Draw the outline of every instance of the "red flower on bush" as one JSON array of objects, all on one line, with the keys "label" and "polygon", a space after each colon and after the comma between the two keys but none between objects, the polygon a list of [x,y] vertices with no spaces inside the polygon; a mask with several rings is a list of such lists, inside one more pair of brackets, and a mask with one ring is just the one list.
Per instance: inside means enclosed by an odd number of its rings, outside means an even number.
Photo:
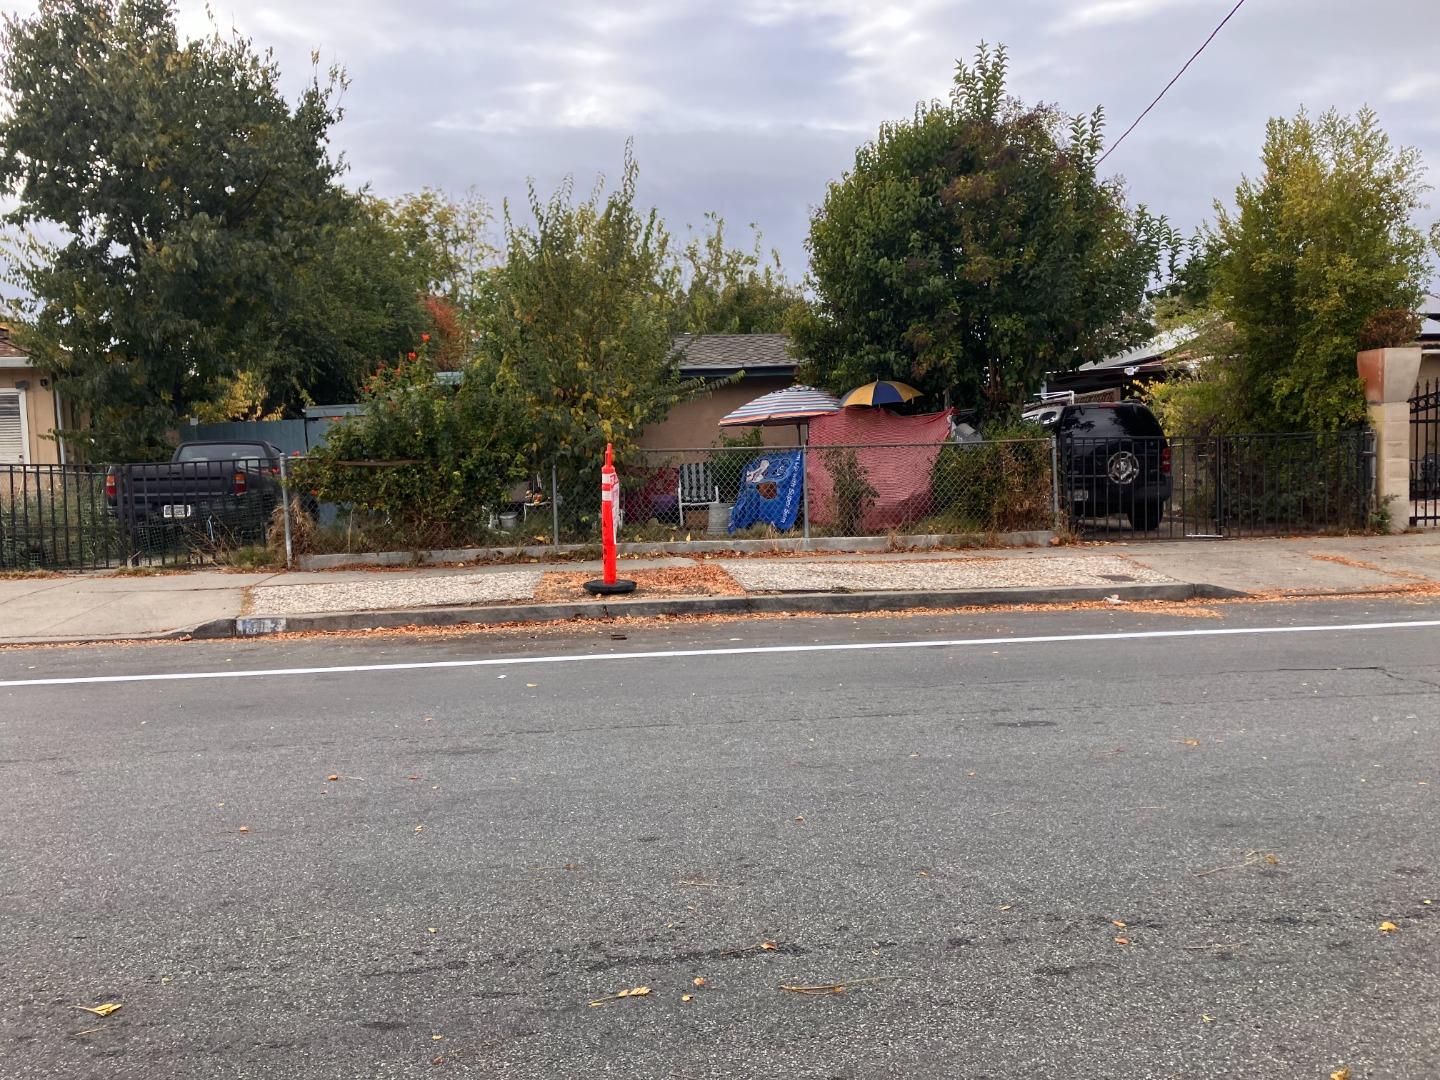
[{"label": "red flower on bush", "polygon": [[430,333],[422,333],[421,337],[423,342],[428,343],[430,340]]},{"label": "red flower on bush", "polygon": [[407,360],[413,361],[417,359],[417,353],[414,351],[409,351],[407,354]]}]

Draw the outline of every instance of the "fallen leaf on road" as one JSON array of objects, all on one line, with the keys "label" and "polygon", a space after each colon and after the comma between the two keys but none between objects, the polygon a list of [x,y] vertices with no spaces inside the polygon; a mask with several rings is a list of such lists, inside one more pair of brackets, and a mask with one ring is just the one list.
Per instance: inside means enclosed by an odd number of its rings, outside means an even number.
[{"label": "fallen leaf on road", "polygon": [[430,1063],[433,1065],[439,1065],[443,1063],[445,1059],[443,1055],[438,1055],[432,1058]]},{"label": "fallen leaf on road", "polygon": [[337,774],[333,774],[326,777],[328,782],[333,782],[338,781],[342,778]]},{"label": "fallen leaf on road", "polygon": [[427,932],[431,934],[437,933],[437,928],[431,927],[427,928]]},{"label": "fallen leaf on road", "polygon": [[432,1041],[441,1041],[445,1038],[443,1035],[435,1034],[431,1036]]},{"label": "fallen leaf on road", "polygon": [[1331,1080],[1351,1080],[1352,1074],[1350,1068],[1347,1066],[1334,1071],[1330,1074]]},{"label": "fallen leaf on road", "polygon": [[610,995],[590,1000],[587,1005],[592,1008],[600,1007],[611,1001],[651,995],[651,988],[647,986],[637,986],[637,987],[625,989]]},{"label": "fallen leaf on road", "polygon": [[1201,1018],[1203,1023],[1211,1023],[1215,1022],[1215,1018],[1206,1014],[1202,1014]]},{"label": "fallen leaf on road", "polygon": [[1269,865],[1278,865],[1279,859],[1272,853],[1267,853],[1264,857],[1264,861]]},{"label": "fallen leaf on road", "polygon": [[764,951],[773,951],[777,949],[777,944],[771,940],[765,940],[760,943],[759,948]]},{"label": "fallen leaf on road", "polygon": [[1201,744],[1200,740],[1192,738],[1187,738],[1181,741],[1186,747],[1195,748],[1200,746]]},{"label": "fallen leaf on road", "polygon": [[88,1012],[101,1017],[106,1017],[117,1011],[123,1007],[121,1003],[107,1002],[95,1007],[89,1007],[76,1005],[75,1008]]},{"label": "fallen leaf on road", "polygon": [[1387,920],[1380,923],[1378,928],[1381,933],[1390,933],[1398,931],[1399,927],[1393,922]]},{"label": "fallen leaf on road", "polygon": [[527,688],[536,688],[539,684],[531,683],[526,683]]},{"label": "fallen leaf on road", "polygon": [[420,780],[422,778],[418,775],[410,775],[406,777],[407,780],[412,781]]},{"label": "fallen leaf on road", "polygon": [[421,824],[415,827],[414,832],[418,833],[423,831],[425,827]]},{"label": "fallen leaf on road", "polygon": [[1115,936],[1113,940],[1118,945],[1124,946],[1130,944],[1130,940],[1128,938],[1121,936]]},{"label": "fallen leaf on road", "polygon": [[243,825],[238,828],[238,832],[243,834],[250,832],[248,826]]},{"label": "fallen leaf on road", "polygon": [[1111,920],[1112,925],[1122,929],[1127,927],[1126,922],[1116,919]]},{"label": "fallen leaf on road", "polygon": [[693,998],[693,994],[684,994],[679,998],[683,1002],[690,1002]]},{"label": "fallen leaf on road", "polygon": [[702,987],[706,985],[707,981],[704,977],[697,977],[692,980],[693,985],[697,987]]},{"label": "fallen leaf on road", "polygon": [[1012,909],[1013,905],[1008,904],[999,906],[999,911],[1003,912],[1008,911]]}]

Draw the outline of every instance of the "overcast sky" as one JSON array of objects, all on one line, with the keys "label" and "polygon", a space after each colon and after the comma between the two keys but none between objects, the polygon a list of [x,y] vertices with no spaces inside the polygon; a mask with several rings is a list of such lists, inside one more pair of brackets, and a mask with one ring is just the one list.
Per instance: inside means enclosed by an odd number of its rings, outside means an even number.
[{"label": "overcast sky", "polygon": [[[547,191],[569,172],[585,190],[598,172],[618,173],[626,138],[634,136],[643,200],[657,205],[677,233],[715,209],[736,225],[755,221],[798,277],[809,213],[881,122],[908,116],[917,100],[946,93],[956,57],[969,57],[978,41],[1002,42],[1010,48],[1012,92],[1078,112],[1104,105],[1112,138],[1119,135],[1232,6],[1233,0],[617,0],[490,2],[473,0],[211,0],[216,17],[275,50],[291,86],[305,78],[312,49],[346,67],[353,81],[336,141],[351,162],[350,182],[389,196],[424,186],[475,187],[494,202],[519,194],[528,175]],[[1394,140],[1419,147],[1440,181],[1440,2],[1430,0],[1248,0],[1231,22],[1105,166],[1126,177],[1131,196],[1190,231],[1256,162],[1266,117],[1313,109],[1373,106]],[[181,28],[196,34],[205,30],[204,0],[181,0]],[[33,0],[0,0],[0,9],[33,11]]]}]

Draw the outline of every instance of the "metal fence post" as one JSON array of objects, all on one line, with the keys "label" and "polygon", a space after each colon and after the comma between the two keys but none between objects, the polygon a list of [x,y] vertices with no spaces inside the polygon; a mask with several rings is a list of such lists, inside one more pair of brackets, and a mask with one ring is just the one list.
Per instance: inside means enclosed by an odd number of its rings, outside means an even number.
[{"label": "metal fence post", "polygon": [[808,459],[808,438],[802,435],[801,446],[801,475],[802,497],[802,534],[804,543],[808,546],[810,538],[809,503],[809,488],[807,463]]},{"label": "metal fence post", "polygon": [[287,570],[292,569],[293,559],[293,551],[290,498],[288,487],[287,459],[283,452],[280,456],[280,476],[285,558],[285,565]]},{"label": "metal fence post", "polygon": [[552,460],[551,469],[551,485],[550,498],[552,510],[552,546],[558,549],[560,544],[558,475],[556,463]]},{"label": "metal fence post", "polygon": [[1052,528],[1059,530],[1061,524],[1060,509],[1060,487],[1058,441],[1057,436],[1051,436],[1050,443],[1051,485],[1052,499]]}]

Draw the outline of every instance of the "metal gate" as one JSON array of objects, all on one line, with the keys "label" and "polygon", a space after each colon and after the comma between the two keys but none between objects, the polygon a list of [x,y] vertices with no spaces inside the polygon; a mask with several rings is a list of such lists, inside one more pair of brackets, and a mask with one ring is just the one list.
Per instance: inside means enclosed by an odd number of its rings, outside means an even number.
[{"label": "metal gate", "polygon": [[1411,525],[1440,525],[1440,380],[1417,385],[1415,394],[1409,399],[1411,424],[1410,478]]},{"label": "metal gate", "polygon": [[1356,432],[1116,438],[1063,437],[1059,445],[1057,503],[1080,537],[1114,539],[1185,539],[1278,536],[1306,533],[1356,531],[1367,528],[1374,506],[1374,435],[1368,431]]}]

